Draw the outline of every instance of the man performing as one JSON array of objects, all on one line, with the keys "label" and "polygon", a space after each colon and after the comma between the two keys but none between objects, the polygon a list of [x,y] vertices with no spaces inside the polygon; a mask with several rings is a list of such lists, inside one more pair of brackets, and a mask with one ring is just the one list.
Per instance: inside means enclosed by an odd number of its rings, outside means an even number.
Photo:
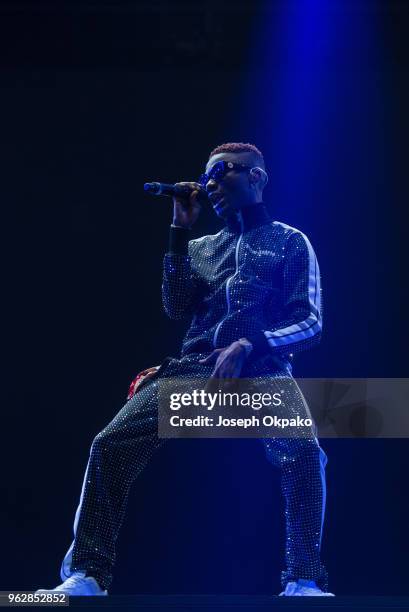
[{"label": "man performing", "polygon": [[[123,519],[130,486],[164,440],[158,438],[158,385],[162,379],[181,377],[201,380],[243,377],[291,377],[291,361],[294,354],[319,342],[321,331],[320,275],[317,261],[309,240],[300,231],[272,219],[262,199],[263,190],[268,180],[262,153],[252,144],[231,143],[218,146],[210,155],[205,172],[199,182],[181,183],[187,194],[174,197],[174,214],[170,234],[169,252],[165,254],[163,276],[163,304],[166,312],[173,320],[189,315],[193,319],[184,340],[180,359],[167,358],[160,367],[148,370],[142,384],[108,426],[93,439],[74,525],[74,540],[63,561],[61,571],[62,584],[49,592],[65,592],[71,595],[106,595],[112,579],[117,536]],[[320,557],[325,505],[325,473],[326,455],[319,445],[313,426],[306,436],[274,437],[263,440],[268,459],[280,470],[286,522],[285,567],[281,578],[284,596],[327,596],[327,574]],[[189,241],[191,228],[199,216],[204,189],[218,217],[224,220],[225,226],[219,233]],[[288,409],[292,414],[308,419],[311,414],[299,389]]]}]

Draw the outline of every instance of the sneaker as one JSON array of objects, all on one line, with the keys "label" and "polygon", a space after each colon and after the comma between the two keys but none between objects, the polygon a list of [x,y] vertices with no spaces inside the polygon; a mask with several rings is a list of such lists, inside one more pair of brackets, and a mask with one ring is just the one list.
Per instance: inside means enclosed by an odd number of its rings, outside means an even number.
[{"label": "sneaker", "polygon": [[67,579],[64,582],[53,589],[40,589],[35,592],[38,593],[49,593],[60,592],[65,593],[71,596],[107,596],[108,594],[107,590],[102,590],[96,580],[90,576],[86,576],[86,572],[75,572]]},{"label": "sneaker", "polygon": [[335,595],[329,592],[325,592],[318,588],[318,587],[314,581],[300,579],[296,582],[288,582],[284,591],[280,593],[280,596],[333,596]]}]

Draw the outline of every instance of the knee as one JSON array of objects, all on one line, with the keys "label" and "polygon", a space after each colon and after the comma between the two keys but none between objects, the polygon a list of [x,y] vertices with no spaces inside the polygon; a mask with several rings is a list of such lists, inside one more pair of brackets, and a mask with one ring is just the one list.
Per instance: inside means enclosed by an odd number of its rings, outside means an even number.
[{"label": "knee", "polygon": [[98,452],[98,453],[107,451],[112,445],[113,440],[111,434],[105,429],[96,435],[92,443],[91,448],[91,452]]},{"label": "knee", "polygon": [[292,465],[302,465],[305,467],[316,463],[325,466],[326,462],[326,456],[320,447],[316,439],[284,439],[266,440],[265,443],[267,457],[270,462],[281,468],[288,468]]}]

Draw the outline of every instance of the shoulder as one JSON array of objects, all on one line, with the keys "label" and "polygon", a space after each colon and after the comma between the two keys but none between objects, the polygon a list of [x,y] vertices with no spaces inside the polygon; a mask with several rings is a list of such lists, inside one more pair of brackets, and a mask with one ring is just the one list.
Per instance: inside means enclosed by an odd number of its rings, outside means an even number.
[{"label": "shoulder", "polygon": [[275,228],[275,231],[279,233],[286,242],[288,246],[293,247],[303,247],[308,250],[312,249],[310,241],[307,235],[299,229],[282,222],[274,221],[270,224]]},{"label": "shoulder", "polygon": [[276,232],[284,238],[288,239],[293,236],[301,236],[305,235],[298,229],[283,222],[277,221],[272,221],[271,226]]}]

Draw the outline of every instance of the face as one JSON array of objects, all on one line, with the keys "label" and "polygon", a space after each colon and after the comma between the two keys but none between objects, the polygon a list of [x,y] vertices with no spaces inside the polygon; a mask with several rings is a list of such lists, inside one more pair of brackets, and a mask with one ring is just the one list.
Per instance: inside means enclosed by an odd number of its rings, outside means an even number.
[{"label": "face", "polygon": [[217,162],[224,161],[248,167],[246,168],[234,168],[230,169],[221,177],[210,178],[205,186],[214,209],[217,215],[221,217],[226,218],[242,208],[261,201],[261,196],[262,190],[259,185],[255,185],[254,176],[250,176],[249,169],[256,166],[252,155],[246,152],[240,153],[226,153],[228,152],[215,155],[210,158],[206,166],[206,174],[209,174]]}]

